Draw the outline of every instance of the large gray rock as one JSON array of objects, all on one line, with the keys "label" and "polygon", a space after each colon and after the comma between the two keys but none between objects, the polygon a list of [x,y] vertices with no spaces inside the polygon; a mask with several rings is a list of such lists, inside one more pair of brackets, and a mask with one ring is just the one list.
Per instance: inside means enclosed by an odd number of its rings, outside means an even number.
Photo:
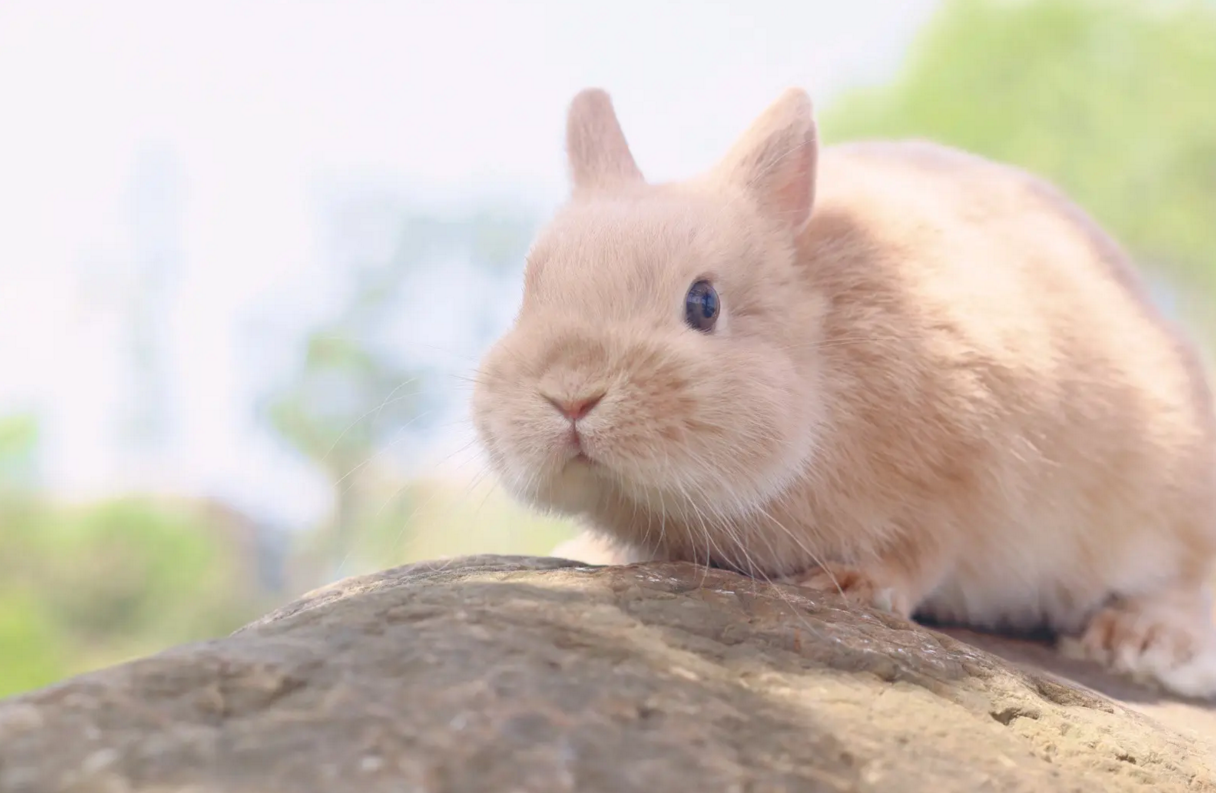
[{"label": "large gray rock", "polygon": [[1216,791],[1216,719],[1194,707],[1148,714],[1149,702],[1125,704],[953,638],[882,614],[850,608],[837,597],[766,585],[728,573],[675,564],[596,569],[551,559],[480,557],[400,568],[326,587],[224,639],[180,648],[0,703],[0,791],[282,791],[289,793],[360,791],[756,791],[1154,791]]}]

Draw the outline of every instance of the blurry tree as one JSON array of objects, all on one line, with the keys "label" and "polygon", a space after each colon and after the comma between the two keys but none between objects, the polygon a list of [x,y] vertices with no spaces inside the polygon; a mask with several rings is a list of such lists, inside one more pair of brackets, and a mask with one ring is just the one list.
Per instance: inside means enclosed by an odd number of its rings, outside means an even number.
[{"label": "blurry tree", "polygon": [[123,327],[128,389],[123,401],[123,414],[119,429],[125,446],[146,459],[155,459],[173,444],[175,423],[172,413],[175,402],[170,392],[172,380],[167,371],[168,341],[158,329],[167,327],[182,263],[180,248],[183,211],[184,185],[180,164],[173,150],[151,147],[138,152],[131,180],[132,187],[130,225],[133,249],[128,266],[131,270],[124,296]]},{"label": "blurry tree", "polygon": [[353,534],[364,515],[362,480],[379,452],[388,451],[419,414],[418,375],[360,341],[357,332],[340,323],[314,332],[307,341],[305,353],[294,378],[267,403],[267,415],[272,427],[293,446],[322,469],[335,486],[335,509],[330,525],[312,539],[313,545],[309,577],[320,577],[323,581],[336,573],[333,569],[354,546]]},{"label": "blurry tree", "polygon": [[[303,587],[355,572],[359,565],[381,566],[394,560],[384,559],[386,545],[400,545],[406,514],[407,489],[395,483],[386,497],[382,480],[394,460],[410,460],[410,441],[425,435],[452,401],[451,384],[418,358],[413,343],[400,332],[401,318],[418,311],[437,313],[433,297],[417,287],[419,281],[455,261],[471,265],[479,280],[506,278],[518,271],[532,230],[531,224],[510,213],[485,211],[449,218],[416,214],[388,195],[358,192],[331,209],[331,232],[327,259],[346,289],[336,316],[309,332],[293,374],[266,398],[262,415],[277,433],[322,470],[335,488],[335,507],[330,522],[308,538]],[[475,333],[483,337],[494,332],[493,313],[477,310],[475,295],[467,294],[455,305],[441,307],[443,313],[455,311],[462,322],[476,323]]]},{"label": "blurry tree", "polygon": [[843,94],[822,117],[825,141],[879,137],[926,137],[1029,169],[1055,182],[1110,229],[1141,261],[1201,291],[1209,312],[1216,281],[1216,3],[1206,0],[946,0],[914,46],[908,61],[893,83]]}]

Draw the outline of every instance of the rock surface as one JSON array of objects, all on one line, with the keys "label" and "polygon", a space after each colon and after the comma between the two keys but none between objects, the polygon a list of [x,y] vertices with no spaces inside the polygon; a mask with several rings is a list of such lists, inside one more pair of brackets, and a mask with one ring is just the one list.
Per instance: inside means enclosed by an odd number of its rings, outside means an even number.
[{"label": "rock surface", "polygon": [[964,641],[885,615],[857,610],[835,597],[762,584],[732,574],[676,564],[594,568],[553,559],[477,557],[400,568],[342,582],[318,591],[224,639],[187,646],[0,703],[0,792],[65,791],[488,791],[748,791],[1097,791],[1216,791],[1216,719],[1194,705],[1151,712],[1152,702],[1120,702],[1030,666],[1044,658],[1016,657],[1016,644],[993,644],[1009,661]]}]

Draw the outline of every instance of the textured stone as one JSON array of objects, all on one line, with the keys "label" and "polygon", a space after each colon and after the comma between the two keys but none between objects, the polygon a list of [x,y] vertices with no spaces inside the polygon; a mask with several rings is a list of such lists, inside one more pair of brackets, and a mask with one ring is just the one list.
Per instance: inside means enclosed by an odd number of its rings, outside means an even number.
[{"label": "textured stone", "polygon": [[553,559],[474,557],[400,568],[344,581],[309,595],[224,639],[186,646],[0,703],[0,792],[116,791],[604,791],[961,791],[1216,791],[1216,718],[1197,706],[1152,702],[1149,693],[1113,699],[1046,670],[1057,659],[1032,645],[956,632],[955,636],[849,606],[839,599],[678,563],[595,569]]}]

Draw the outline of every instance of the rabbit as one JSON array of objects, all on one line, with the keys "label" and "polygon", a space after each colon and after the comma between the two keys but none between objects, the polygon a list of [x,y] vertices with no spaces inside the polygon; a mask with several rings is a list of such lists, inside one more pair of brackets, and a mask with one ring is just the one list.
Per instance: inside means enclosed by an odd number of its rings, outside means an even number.
[{"label": "rabbit", "polygon": [[554,552],[593,564],[682,559],[825,591],[899,615],[992,630],[1050,630],[1061,638],[1061,648],[1183,697],[1216,696],[1216,633],[1209,587],[1216,561],[1216,416],[1198,349],[1157,309],[1120,246],[1057,188],[1025,171],[927,140],[859,141],[821,147],[811,97],[800,87],[782,92],[708,171],[682,181],[649,183],[638,168],[606,91],[588,87],[569,104],[566,136],[571,192],[528,250],[519,314],[480,360],[471,400],[472,421],[491,470],[512,496],[537,509],[581,519],[588,533]]}]

